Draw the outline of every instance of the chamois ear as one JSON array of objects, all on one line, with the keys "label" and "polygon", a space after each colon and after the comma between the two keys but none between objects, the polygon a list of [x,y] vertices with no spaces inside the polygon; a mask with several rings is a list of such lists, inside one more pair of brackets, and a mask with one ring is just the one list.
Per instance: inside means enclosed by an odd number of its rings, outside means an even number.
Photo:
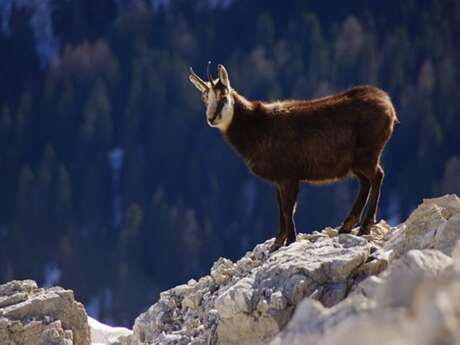
[{"label": "chamois ear", "polygon": [[192,75],[189,75],[189,79],[198,90],[203,93],[204,92],[207,90],[207,87],[205,86]]},{"label": "chamois ear", "polygon": [[226,69],[222,64],[219,64],[218,67],[218,73],[221,83],[229,89],[231,88],[227,70]]},{"label": "chamois ear", "polygon": [[192,68],[190,68],[190,72],[189,79],[198,90],[203,93],[209,89],[208,85],[194,72]]}]

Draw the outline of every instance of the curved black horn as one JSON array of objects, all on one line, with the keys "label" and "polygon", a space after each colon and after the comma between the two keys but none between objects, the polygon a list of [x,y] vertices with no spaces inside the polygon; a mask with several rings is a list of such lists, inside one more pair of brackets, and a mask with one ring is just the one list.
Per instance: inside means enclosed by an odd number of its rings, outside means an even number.
[{"label": "curved black horn", "polygon": [[211,73],[210,69],[211,63],[211,61],[208,61],[207,70],[207,74],[209,81],[210,82],[212,87],[216,86],[214,84],[214,80]]}]

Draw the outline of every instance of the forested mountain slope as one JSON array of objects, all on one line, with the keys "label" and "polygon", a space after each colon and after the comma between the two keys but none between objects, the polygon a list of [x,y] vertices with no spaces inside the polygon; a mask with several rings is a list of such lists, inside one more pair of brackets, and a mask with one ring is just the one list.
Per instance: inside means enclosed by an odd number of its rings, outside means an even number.
[{"label": "forested mountain slope", "polygon": [[[78,299],[84,302],[91,314],[107,322],[129,324],[159,292],[182,281],[203,275],[219,256],[234,258],[276,233],[277,224],[274,194],[270,187],[249,174],[245,166],[225,144],[219,134],[206,125],[202,103],[187,79],[190,64],[203,76],[207,60],[227,65],[235,88],[251,99],[313,98],[360,84],[374,84],[386,90],[392,97],[401,121],[384,155],[385,176],[380,216],[395,225],[423,198],[442,193],[460,193],[460,68],[460,3],[456,1],[388,1],[381,5],[363,1],[340,2],[328,1],[212,1],[91,1],[43,1],[9,0],[0,2],[0,282],[30,277],[45,285],[58,284],[74,290]],[[303,188],[297,218],[301,233],[338,225],[351,206],[357,188],[353,181],[329,186]]]}]

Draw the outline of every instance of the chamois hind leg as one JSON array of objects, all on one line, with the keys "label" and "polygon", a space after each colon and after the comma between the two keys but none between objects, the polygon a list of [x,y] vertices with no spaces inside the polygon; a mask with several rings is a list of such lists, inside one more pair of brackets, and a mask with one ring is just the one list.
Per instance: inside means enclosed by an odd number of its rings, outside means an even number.
[{"label": "chamois hind leg", "polygon": [[356,198],[353,206],[349,214],[345,219],[339,230],[339,233],[350,233],[353,227],[359,222],[360,216],[365,205],[369,194],[370,188],[370,182],[368,178],[364,175],[359,172],[355,171],[354,173],[358,180],[360,185],[359,191]]},{"label": "chamois hind leg", "polygon": [[287,231],[284,218],[282,206],[282,201],[280,192],[280,188],[276,185],[276,194],[277,202],[279,213],[279,227],[278,234],[273,244],[270,249],[270,253],[277,250],[284,245],[285,242],[287,238]]},{"label": "chamois hind leg", "polygon": [[368,203],[368,211],[363,220],[361,224],[360,229],[358,235],[366,235],[370,233],[371,226],[376,223],[376,213],[378,206],[380,195],[381,187],[384,176],[384,172],[379,163],[375,170],[374,176],[373,176],[371,184],[371,190]]},{"label": "chamois hind leg", "polygon": [[286,246],[296,241],[296,231],[294,219],[295,209],[296,211],[297,198],[299,190],[299,181],[288,181],[280,184],[280,196],[282,200],[282,205],[283,213],[287,235]]}]

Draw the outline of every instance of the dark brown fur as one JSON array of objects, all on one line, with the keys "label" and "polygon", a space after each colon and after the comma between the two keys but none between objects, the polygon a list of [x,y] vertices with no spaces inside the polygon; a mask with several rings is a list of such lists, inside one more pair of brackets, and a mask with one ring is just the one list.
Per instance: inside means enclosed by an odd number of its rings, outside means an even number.
[{"label": "dark brown fur", "polygon": [[380,89],[370,86],[360,86],[339,94],[319,99],[303,101],[287,101],[276,103],[250,102],[234,91],[235,104],[233,120],[224,134],[225,138],[241,156],[252,173],[274,184],[280,213],[280,231],[271,250],[276,250],[285,243],[289,244],[295,241],[296,232],[293,218],[300,182],[321,183],[333,182],[344,178],[349,175],[355,175],[360,183],[360,190],[350,213],[340,228],[340,233],[348,233],[358,222],[369,195],[368,205],[369,209],[362,221],[359,234],[369,234],[370,226],[376,222],[375,217],[384,173],[380,163],[381,154],[394,129],[394,124],[398,122],[394,108],[387,94]]}]

